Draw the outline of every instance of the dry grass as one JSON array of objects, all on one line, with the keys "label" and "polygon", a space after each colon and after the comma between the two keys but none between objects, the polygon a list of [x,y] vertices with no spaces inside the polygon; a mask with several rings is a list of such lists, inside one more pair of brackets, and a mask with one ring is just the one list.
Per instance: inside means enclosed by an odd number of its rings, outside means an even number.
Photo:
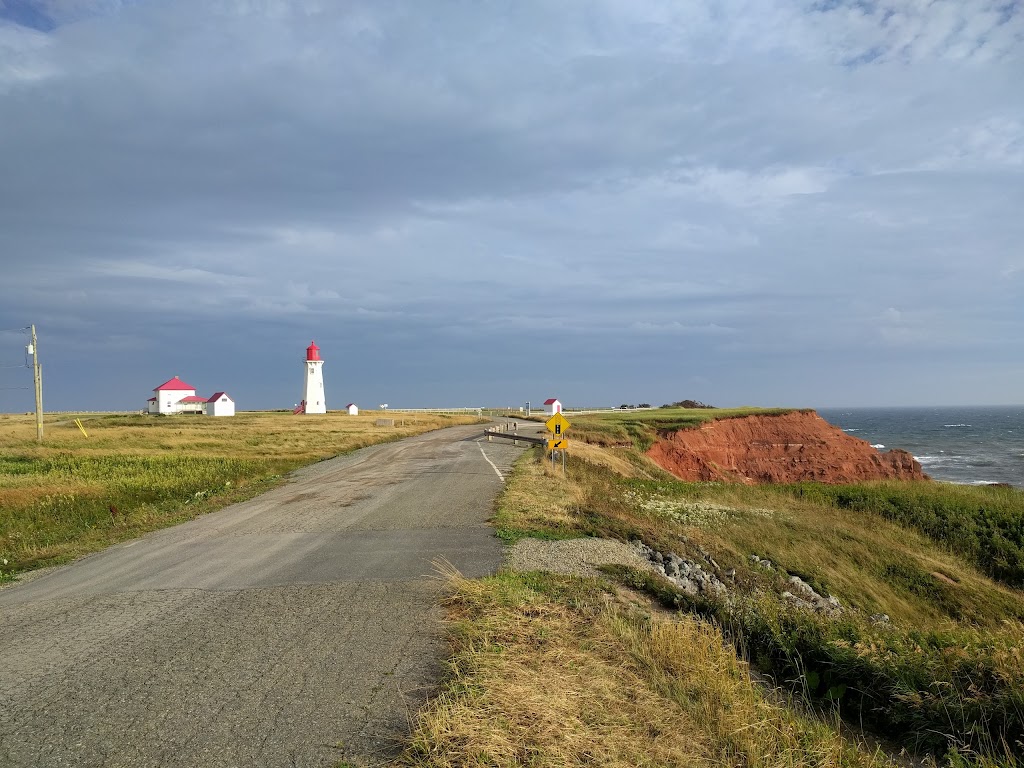
[{"label": "dry grass", "polygon": [[450,603],[456,652],[446,690],[424,710],[402,765],[411,766],[814,766],[862,766],[885,765],[879,757],[852,749],[828,726],[807,720],[766,700],[714,626],[690,617],[652,622],[648,614],[620,609],[603,593],[596,580],[507,574],[479,581],[455,580],[456,592]]},{"label": "dry grass", "polygon": [[33,416],[0,415],[0,579],[8,579],[19,571],[58,562],[224,506],[266,490],[284,474],[304,464],[441,427],[477,422],[476,417],[390,413],[397,426],[377,428],[373,412],[354,417],[339,412],[313,417],[276,413],[243,413],[229,419],[192,416],[82,415],[87,437],[74,422],[74,415],[47,416],[44,442],[36,442]]},{"label": "dry grass", "polygon": [[546,538],[594,535],[620,539],[640,538],[657,548],[694,553],[699,547],[712,552],[724,569],[737,568],[739,583],[765,585],[766,572],[750,564],[749,556],[757,554],[809,582],[821,592],[836,596],[846,605],[867,614],[884,613],[903,626],[944,627],[955,621],[997,629],[1007,620],[1024,621],[1024,593],[993,580],[980,570],[922,534],[864,511],[842,510],[821,503],[794,498],[790,492],[766,486],[650,480],[643,477],[643,468],[623,455],[623,449],[588,445],[584,451],[572,450],[568,477],[552,472],[533,454],[521,458],[500,499],[494,520],[502,537],[511,542],[524,535]]},{"label": "dry grass", "polygon": [[577,536],[574,512],[584,499],[584,489],[575,481],[562,475],[561,469],[552,469],[547,461],[543,460],[538,450],[527,451],[516,463],[509,480],[497,502],[497,511],[492,521],[498,531],[498,535],[506,541],[513,541],[526,535],[534,535],[543,538],[557,538],[561,535]]},{"label": "dry grass", "polygon": [[[665,583],[638,574],[617,576],[657,597],[667,605],[680,606],[728,625],[735,646],[799,695],[841,710],[913,749],[921,749],[953,764],[965,753],[979,764],[1017,766],[1011,757],[1024,747],[1021,650],[1024,646],[1024,593],[995,580],[931,539],[871,511],[840,508],[815,495],[786,487],[728,485],[645,478],[614,471],[628,449],[591,446],[587,457],[609,455],[594,462],[571,452],[567,479],[549,477],[542,467],[524,459],[508,483],[496,519],[509,540],[525,534],[560,538],[587,535],[627,540],[636,537],[662,551],[671,550],[699,561],[710,553],[718,575],[736,585],[730,601],[689,600]],[[797,574],[821,593],[838,597],[846,611],[837,617],[800,610],[780,597]],[[751,754],[758,748],[774,750],[762,732],[740,751]],[[755,554],[775,563],[771,569],[755,565],[749,558]],[[727,695],[731,708],[741,707],[736,689]],[[878,624],[870,615],[886,613],[892,620]],[[985,514],[985,495],[978,495],[979,514]],[[871,486],[857,486],[866,493],[876,492]]]},{"label": "dry grass", "polygon": [[867,614],[884,613],[905,626],[942,626],[954,620],[996,629],[1006,620],[1024,620],[1024,594],[999,583],[921,534],[866,512],[844,510],[796,499],[769,486],[753,487],[734,485],[672,483],[659,493],[652,484],[636,489],[633,496],[661,501],[669,511],[675,505],[711,504],[731,511],[702,520],[695,515],[685,519],[701,524],[675,525],[671,515],[666,513],[665,525],[714,553],[720,562],[754,573],[747,556],[755,553],[812,582],[821,591],[838,596],[845,605],[855,607]]},{"label": "dry grass", "polygon": [[570,442],[569,454],[582,459],[592,464],[609,470],[615,474],[624,478],[633,478],[654,479],[668,476],[666,472],[644,456],[638,461],[634,451],[615,448],[604,448],[581,441]]},{"label": "dry grass", "polygon": [[[394,440],[442,427],[477,422],[476,417],[446,415],[389,413],[362,411],[358,417],[335,411],[322,416],[296,416],[283,412],[242,412],[230,419],[183,415],[170,417],[88,414],[80,416],[89,437],[84,436],[75,424],[76,414],[49,414],[45,420],[45,439],[41,445],[35,441],[34,416],[0,414],[0,455],[47,456],[71,451],[78,456],[125,454],[141,456],[166,455],[166,451],[183,450],[207,457],[254,458],[265,459],[269,454],[286,461],[310,462],[387,440]],[[384,415],[395,420],[396,427],[376,427],[375,420]]]}]

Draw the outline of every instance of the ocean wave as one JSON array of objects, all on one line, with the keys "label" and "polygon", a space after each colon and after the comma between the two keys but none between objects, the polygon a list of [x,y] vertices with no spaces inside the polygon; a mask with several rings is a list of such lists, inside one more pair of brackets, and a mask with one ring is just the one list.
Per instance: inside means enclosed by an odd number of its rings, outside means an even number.
[{"label": "ocean wave", "polygon": [[871,448],[872,447],[876,449],[884,449],[886,445],[882,444],[872,444]]},{"label": "ocean wave", "polygon": [[844,428],[843,431],[849,433],[861,431],[859,429],[855,428]]},{"label": "ocean wave", "polygon": [[944,427],[949,428],[968,428],[973,425],[967,424],[945,424]]},{"label": "ocean wave", "polygon": [[920,464],[925,465],[944,463],[948,460],[948,457],[942,456],[932,456],[925,455],[921,456],[913,456]]}]

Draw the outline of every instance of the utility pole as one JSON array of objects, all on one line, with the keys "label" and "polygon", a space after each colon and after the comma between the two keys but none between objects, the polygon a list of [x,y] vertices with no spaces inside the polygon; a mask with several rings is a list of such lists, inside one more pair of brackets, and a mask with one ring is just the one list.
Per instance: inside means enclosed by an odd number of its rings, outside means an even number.
[{"label": "utility pole", "polygon": [[36,424],[37,440],[42,441],[43,437],[43,416],[42,393],[42,380],[41,367],[39,361],[36,331],[35,325],[31,324],[31,341],[29,351],[33,358],[33,366],[35,397],[36,417]]}]

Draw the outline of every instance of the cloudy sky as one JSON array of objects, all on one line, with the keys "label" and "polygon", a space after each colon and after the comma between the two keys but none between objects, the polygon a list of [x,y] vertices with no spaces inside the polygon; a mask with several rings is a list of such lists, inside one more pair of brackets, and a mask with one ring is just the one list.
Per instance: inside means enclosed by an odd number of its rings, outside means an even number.
[{"label": "cloudy sky", "polygon": [[22,327],[37,324],[48,408],[141,409],[154,387],[176,374],[206,394],[225,388],[243,409],[289,407],[301,397],[303,349],[313,338],[323,350],[329,407],[504,405],[559,396],[569,406],[698,399],[718,405],[824,406],[1021,403],[1024,399],[1024,3],[1019,0],[510,0],[402,2],[231,0],[0,0],[0,411],[32,410]]}]

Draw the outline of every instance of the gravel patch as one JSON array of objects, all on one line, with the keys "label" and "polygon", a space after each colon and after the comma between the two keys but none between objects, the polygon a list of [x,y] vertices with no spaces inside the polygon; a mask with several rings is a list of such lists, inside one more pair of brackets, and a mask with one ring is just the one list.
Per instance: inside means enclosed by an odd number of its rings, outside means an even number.
[{"label": "gravel patch", "polygon": [[584,576],[599,576],[597,565],[617,564],[646,569],[651,568],[651,563],[640,555],[636,548],[620,541],[596,538],[584,538],[550,541],[526,538],[511,546],[506,555],[505,566],[515,571],[541,571]]}]

